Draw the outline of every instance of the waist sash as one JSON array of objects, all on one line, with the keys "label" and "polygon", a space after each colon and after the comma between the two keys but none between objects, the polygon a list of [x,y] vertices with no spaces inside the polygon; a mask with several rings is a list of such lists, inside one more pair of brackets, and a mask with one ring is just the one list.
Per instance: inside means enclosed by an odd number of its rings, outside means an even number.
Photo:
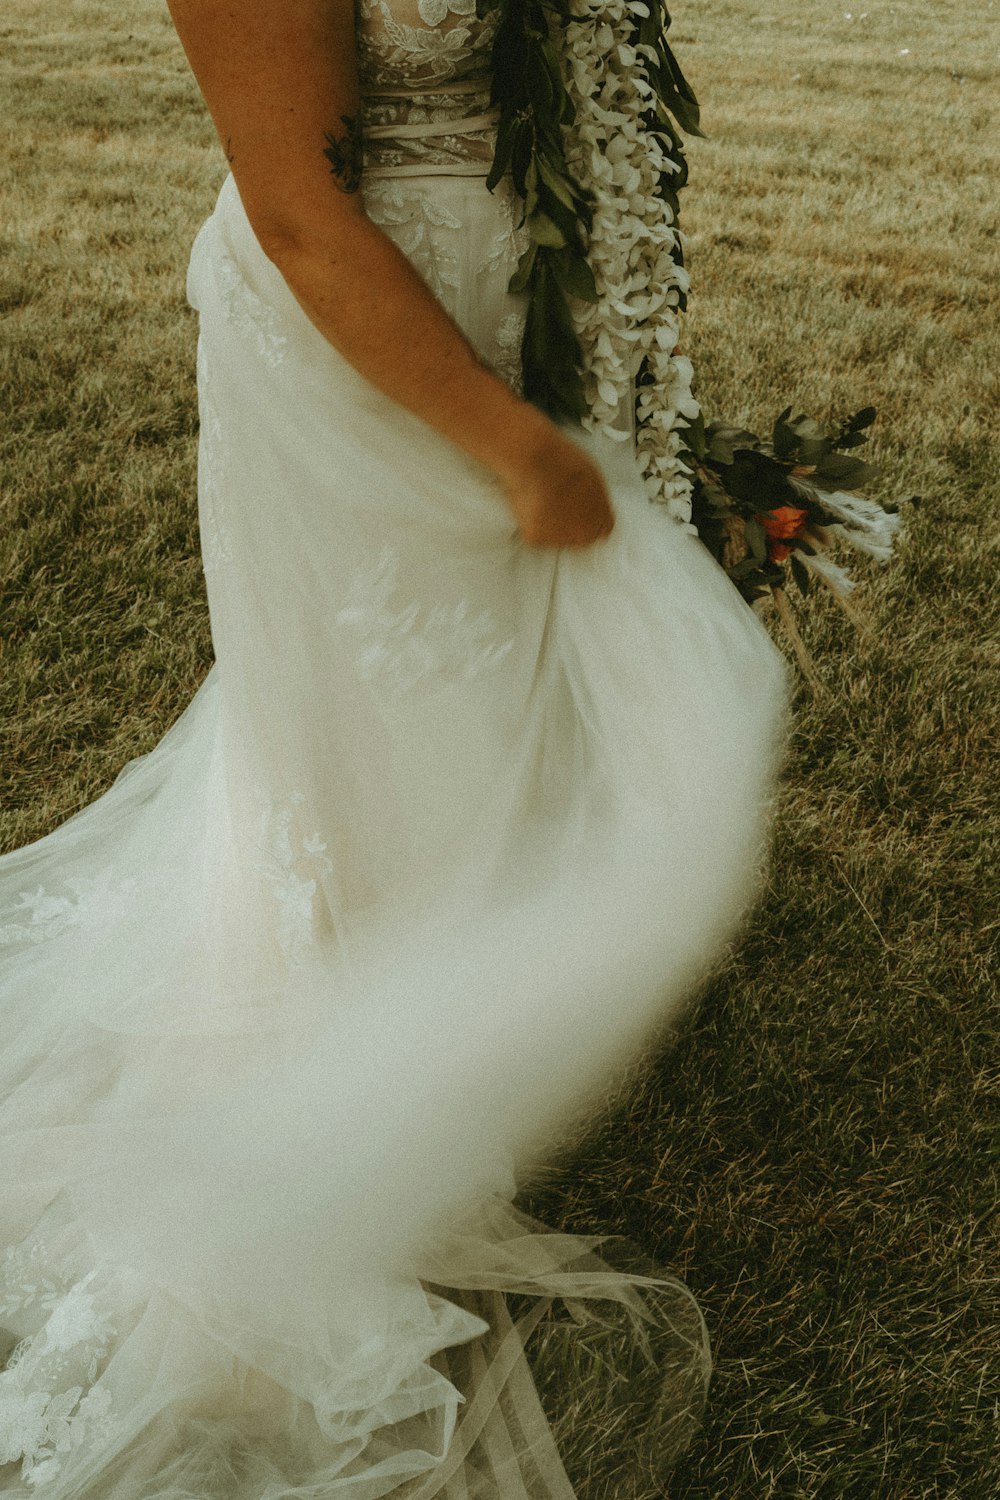
[{"label": "waist sash", "polygon": [[[491,106],[484,111],[457,118],[450,117],[410,124],[405,123],[365,126],[364,141],[373,143],[414,141],[459,136],[496,127],[499,115],[499,106]],[[491,169],[491,159],[468,158],[464,161],[437,163],[413,163],[394,166],[373,164],[364,168],[366,178],[383,177],[450,175],[485,178]],[[363,101],[417,100],[468,94],[489,95],[491,84],[489,76],[459,80],[453,83],[405,89],[377,88],[364,92]]]}]

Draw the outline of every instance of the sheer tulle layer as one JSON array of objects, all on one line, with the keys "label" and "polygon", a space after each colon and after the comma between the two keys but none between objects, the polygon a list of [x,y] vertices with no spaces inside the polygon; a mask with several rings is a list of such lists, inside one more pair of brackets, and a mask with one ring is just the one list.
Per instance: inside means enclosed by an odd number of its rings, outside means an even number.
[{"label": "sheer tulle layer", "polygon": [[[520,1173],[598,1103],[625,1064],[657,1034],[732,932],[754,890],[785,705],[785,672],[765,633],[694,539],[649,505],[627,452],[591,444],[614,494],[619,523],[608,542],[580,554],[525,549],[491,477],[365,383],[313,329],[254,239],[230,180],[193,251],[190,293],[200,312],[200,515],[217,665],[170,733],[99,800],[43,841],[0,861],[4,1049],[0,1075],[1,1237],[8,1246],[0,1323],[17,1346],[0,1388],[0,1493],[111,1500],[406,1496],[477,1500],[566,1500],[573,1495],[524,1356],[532,1317],[539,1383],[548,1369],[559,1445],[572,1447],[577,1401],[606,1406],[607,1453],[577,1456],[585,1495],[623,1494],[643,1469],[652,1495],[703,1394],[708,1360],[698,1308],[676,1281],[614,1266],[586,1238],[551,1234],[510,1205]],[[520,305],[504,291],[518,248],[507,205],[465,182],[438,179],[381,197],[383,219],[487,356]],[[523,1300],[522,1326],[512,1325],[505,1297]],[[631,1475],[602,1469],[629,1452]]]},{"label": "sheer tulle layer", "polygon": [[[79,1496],[92,1500],[178,1500],[182,1497],[375,1496],[572,1496],[559,1447],[571,1447],[580,1407],[592,1427],[598,1401],[609,1447],[568,1457],[593,1493],[653,1493],[697,1421],[709,1375],[708,1347],[696,1302],[682,1285],[669,1279],[616,1267],[594,1252],[601,1238],[552,1234],[498,1196],[484,1203],[419,1263],[421,1282],[395,1288],[382,1337],[359,1341],[350,1362],[342,1357],[320,1385],[275,1378],[233,1352],[226,1338],[205,1330],[182,1303],[119,1267],[96,1262],[74,1216],[57,1200],[6,1261],[3,1318],[20,1341],[8,1372],[26,1395],[19,1413],[6,1392],[2,1438],[8,1443],[31,1425],[30,1393],[50,1397],[35,1409],[35,1462],[2,1471],[5,1494]],[[546,1402],[544,1409],[524,1353],[526,1344]],[[342,1282],[329,1295],[347,1294]]]}]

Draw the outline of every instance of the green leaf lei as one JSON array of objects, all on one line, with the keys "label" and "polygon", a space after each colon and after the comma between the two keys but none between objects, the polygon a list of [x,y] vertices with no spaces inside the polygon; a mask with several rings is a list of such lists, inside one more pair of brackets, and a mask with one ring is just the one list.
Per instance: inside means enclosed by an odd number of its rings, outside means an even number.
[{"label": "green leaf lei", "polygon": [[[563,131],[574,122],[575,109],[563,78],[552,29],[582,19],[573,13],[573,0],[476,0],[480,19],[500,11],[492,58],[492,102],[499,107],[497,143],[487,185],[491,192],[508,173],[524,208],[524,223],[531,240],[511,281],[509,290],[528,294],[527,322],[521,351],[525,396],[557,420],[583,421],[587,411],[582,379],[583,354],[571,312],[571,299],[596,303],[598,295],[587,254],[588,234],[592,225],[592,193],[572,175],[567,164]],[[670,16],[661,0],[645,0],[646,16],[637,16],[632,43],[652,49],[637,62],[651,86],[650,107],[642,122],[647,130],[663,134],[680,172],[662,175],[657,191],[677,215],[679,191],[687,179],[687,165],[680,147],[680,129],[700,136],[698,103],[667,42]],[[678,245],[673,256],[680,264],[682,252]]]}]

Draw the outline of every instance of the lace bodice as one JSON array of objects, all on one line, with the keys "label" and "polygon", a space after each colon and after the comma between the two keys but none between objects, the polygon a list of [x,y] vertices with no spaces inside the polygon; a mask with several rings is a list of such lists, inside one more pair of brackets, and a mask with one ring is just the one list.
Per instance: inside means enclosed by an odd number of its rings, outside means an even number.
[{"label": "lace bodice", "polygon": [[495,133],[489,101],[491,55],[498,13],[480,21],[476,14],[476,0],[356,0],[356,32],[363,103],[366,175],[403,175],[427,170],[459,175],[486,175],[492,158]]}]

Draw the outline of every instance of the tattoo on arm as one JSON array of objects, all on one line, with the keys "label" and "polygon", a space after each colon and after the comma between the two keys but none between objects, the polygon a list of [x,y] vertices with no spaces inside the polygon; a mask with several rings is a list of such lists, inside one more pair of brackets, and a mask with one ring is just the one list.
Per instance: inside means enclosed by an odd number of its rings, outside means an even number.
[{"label": "tattoo on arm", "polygon": [[327,144],[323,154],[331,164],[331,172],[335,180],[345,193],[357,192],[361,182],[363,162],[363,139],[361,115],[340,117],[345,129],[344,135],[324,134]]}]

